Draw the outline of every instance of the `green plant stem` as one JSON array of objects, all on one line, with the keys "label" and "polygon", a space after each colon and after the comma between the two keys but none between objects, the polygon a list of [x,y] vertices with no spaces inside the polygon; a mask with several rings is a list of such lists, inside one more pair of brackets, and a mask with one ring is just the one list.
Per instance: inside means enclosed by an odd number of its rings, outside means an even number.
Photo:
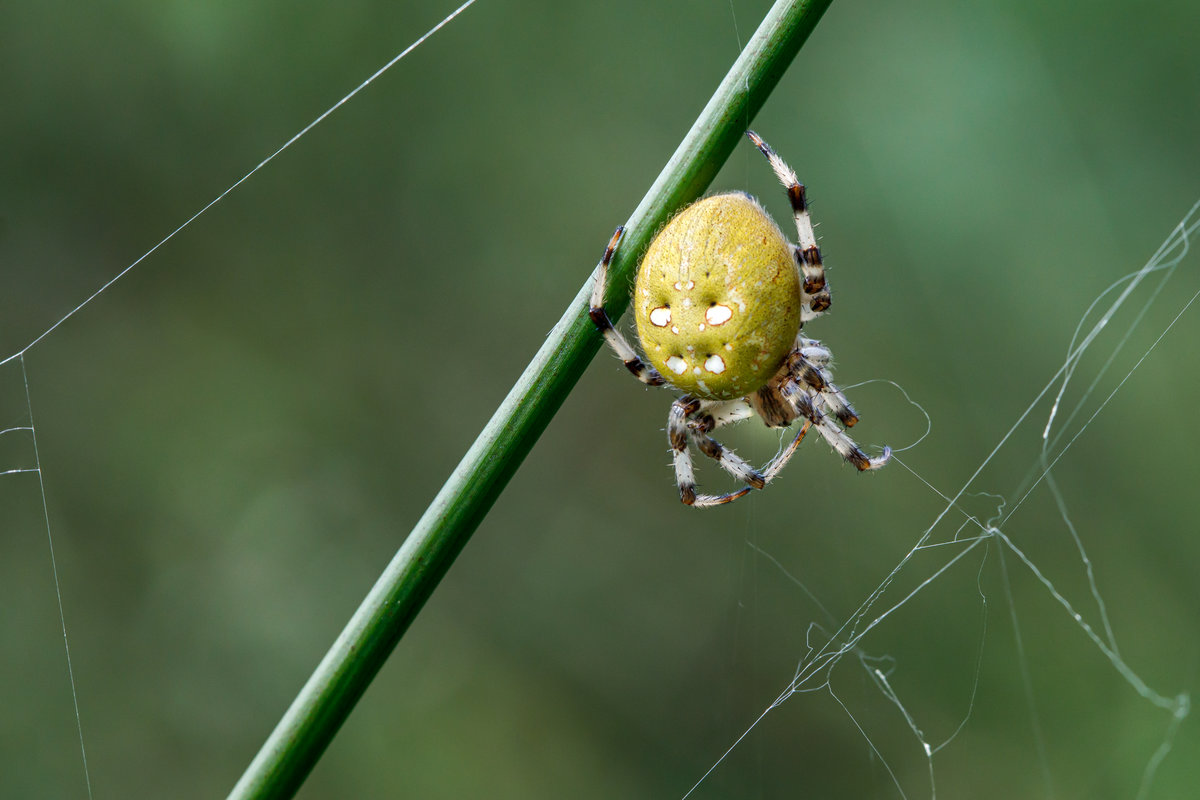
[{"label": "green plant stem", "polygon": [[[231,792],[229,798],[286,798],[294,795],[416,615],[580,377],[602,341],[586,313],[594,275],[581,290],[359,607]],[[624,239],[610,268],[612,295],[606,303],[611,315],[618,316],[629,305],[625,286],[652,234],[677,211],[703,193],[832,0],[779,0],[771,9],[664,169],[628,220]],[[597,254],[607,239],[607,229],[597,234]]]}]

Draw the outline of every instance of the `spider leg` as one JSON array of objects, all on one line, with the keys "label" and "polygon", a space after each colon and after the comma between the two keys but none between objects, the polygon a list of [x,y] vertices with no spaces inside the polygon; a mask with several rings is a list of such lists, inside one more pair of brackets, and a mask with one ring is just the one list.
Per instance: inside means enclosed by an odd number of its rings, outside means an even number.
[{"label": "spider leg", "polygon": [[[789,355],[785,365],[787,372],[805,384],[820,395],[823,406],[834,414],[845,428],[853,427],[858,421],[859,417],[843,393],[833,382],[831,373],[828,367],[831,357],[830,352],[813,340],[805,340],[813,344],[806,347],[798,347]],[[811,352],[819,349],[824,353],[817,353],[818,361],[814,363],[805,354],[806,350]]]},{"label": "spider leg", "polygon": [[687,420],[689,435],[703,453],[719,463],[730,475],[754,488],[761,488],[765,485],[760,473],[735,453],[708,435],[715,428],[741,420],[749,416],[751,412],[749,405],[743,399],[733,401],[702,401],[699,408]]},{"label": "spider leg", "polygon": [[763,468],[762,473],[766,482],[770,482],[790,460],[811,426],[811,422],[806,420],[789,445],[785,449]]},{"label": "spider leg", "polygon": [[[687,395],[679,398],[672,404],[668,419],[668,433],[681,500],[686,505],[708,506],[731,501],[752,489],[761,489],[766,484],[762,474],[743,459],[708,435],[714,428],[743,418],[749,414],[749,407],[740,401],[707,403]],[[746,489],[728,496],[696,495],[694,467],[688,443],[694,441],[700,451],[714,460],[731,475],[749,485]]]},{"label": "spider leg", "polygon": [[762,489],[765,485],[765,481],[761,473],[733,451],[708,435],[689,428],[689,434],[701,452],[714,460],[733,477],[755,489]]},{"label": "spider leg", "polygon": [[822,367],[828,367],[832,361],[832,352],[827,348],[818,340],[808,338],[801,335],[797,337],[796,346],[804,357],[812,364]]},{"label": "spider leg", "polygon": [[833,384],[831,371],[832,353],[818,341],[799,335],[794,348],[785,360],[775,378],[748,398],[754,410],[768,427],[787,427],[798,415],[797,410],[785,400],[781,393],[784,377],[791,375],[821,394],[825,409],[832,411],[842,425],[849,428],[858,422],[858,416],[843,393]]},{"label": "spider leg", "polygon": [[802,321],[806,321],[826,311],[831,306],[831,296],[826,281],[823,264],[808,210],[805,186],[799,182],[795,173],[762,138],[749,129],[746,134],[767,159],[780,182],[785,188],[792,207],[797,230],[798,244],[794,252],[797,263],[802,273],[805,308],[802,314]]},{"label": "spider leg", "polygon": [[[752,416],[760,403],[755,403],[762,398],[757,396],[722,402],[706,401],[689,424],[694,433],[706,434],[717,428]],[[758,471],[763,478],[764,484],[769,483],[790,460],[812,423],[806,421],[789,445]],[[773,403],[780,406],[785,417],[780,424],[767,427],[787,427],[796,417],[796,412],[785,402],[777,389],[770,389],[774,397]],[[741,490],[735,494],[738,498],[745,494],[747,490]],[[765,393],[769,386],[760,391]]]},{"label": "spider leg", "polygon": [[597,268],[597,273],[590,302],[589,316],[608,344],[636,378],[643,383],[650,386],[663,386],[666,382],[660,373],[638,356],[635,350],[614,326],[603,305],[607,281],[607,270],[617,246],[624,232],[623,226],[619,226],[614,233]]},{"label": "spider leg", "polygon": [[842,395],[834,386],[831,390],[819,391],[798,379],[796,375],[789,375],[784,378],[781,388],[782,395],[797,411],[798,416],[803,416],[816,426],[817,430],[844,459],[861,471],[878,469],[888,462],[892,450],[887,446],[879,456],[871,457],[864,453],[847,433],[830,419],[825,411],[833,411],[824,399],[834,393]]},{"label": "spider leg", "polygon": [[797,415],[809,420],[842,457],[861,471],[880,468],[889,460],[892,451],[886,447],[881,455],[872,458],[863,452],[849,435],[829,417],[835,417],[846,428],[852,427],[858,420],[858,416],[841,390],[833,383],[829,365],[832,359],[832,353],[815,340],[798,335],[796,348],[788,355],[780,374],[769,386],[777,386],[780,394]]},{"label": "spider leg", "polygon": [[735,423],[753,416],[753,410],[745,398],[740,398],[735,400],[723,401],[702,401],[702,407],[696,416],[694,421],[696,425],[703,426],[704,432],[709,432],[723,426]]},{"label": "spider leg", "polygon": [[[765,483],[770,483],[790,460],[808,431],[812,423],[806,420],[789,445],[765,466],[761,472]],[[697,495],[692,505],[698,508],[709,507],[729,503],[744,496],[754,489],[748,486],[735,492],[721,495]]]},{"label": "spider leg", "polygon": [[700,405],[698,400],[685,395],[674,402],[669,410],[667,433],[673,456],[673,460],[677,483],[682,503],[692,505],[696,502],[695,481],[693,462],[688,447],[687,419]]}]

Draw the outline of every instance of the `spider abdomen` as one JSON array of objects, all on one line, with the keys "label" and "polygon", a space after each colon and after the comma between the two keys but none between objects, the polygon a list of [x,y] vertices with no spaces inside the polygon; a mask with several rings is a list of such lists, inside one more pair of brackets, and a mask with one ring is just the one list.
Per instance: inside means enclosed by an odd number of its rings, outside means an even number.
[{"label": "spider abdomen", "polygon": [[638,334],[646,358],[673,386],[703,399],[727,400],[751,394],[770,381],[793,346],[801,323],[802,292],[791,246],[768,214],[748,194],[730,193],[708,197],[689,206],[672,219],[652,241],[640,265],[634,291],[634,308]]}]

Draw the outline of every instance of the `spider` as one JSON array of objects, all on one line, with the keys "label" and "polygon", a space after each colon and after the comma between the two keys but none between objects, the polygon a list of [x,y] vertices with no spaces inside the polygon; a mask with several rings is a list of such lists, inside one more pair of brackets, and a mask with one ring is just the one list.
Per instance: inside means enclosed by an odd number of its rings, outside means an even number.
[{"label": "spider", "polygon": [[[671,387],[685,392],[670,407],[667,430],[681,501],[688,506],[707,507],[729,503],[770,482],[789,460],[812,425],[844,459],[861,471],[880,468],[890,459],[890,448],[871,458],[844,432],[858,421],[857,414],[831,379],[831,350],[802,334],[804,324],[829,309],[831,298],[807,206],[805,189],[789,166],[753,131],[745,132],[767,160],[787,192],[794,213],[799,245],[792,245],[757,201],[741,191],[711,196],[691,204],[667,223],[650,244],[638,269],[633,298],[637,330],[644,360],[613,325],[603,305],[608,268],[625,228],[617,227],[598,266],[588,314],[602,335],[633,375],[645,385]],[[769,427],[782,428],[803,417],[804,423],[790,444],[759,470],[709,435],[718,428],[755,414]],[[697,494],[690,442],[746,487],[721,495]]]}]

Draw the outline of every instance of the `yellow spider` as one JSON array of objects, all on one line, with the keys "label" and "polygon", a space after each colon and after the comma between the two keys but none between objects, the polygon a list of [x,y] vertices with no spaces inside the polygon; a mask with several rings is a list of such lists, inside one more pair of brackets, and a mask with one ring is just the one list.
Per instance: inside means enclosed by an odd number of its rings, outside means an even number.
[{"label": "yellow spider", "polygon": [[[638,269],[633,301],[638,337],[646,357],[644,361],[611,322],[603,306],[608,266],[624,231],[619,227],[602,255],[590,305],[590,318],[634,376],[649,386],[671,386],[686,393],[671,405],[667,429],[682,503],[702,508],[727,503],[767,484],[789,460],[811,425],[815,427],[843,458],[862,471],[883,467],[891,455],[889,447],[876,457],[867,456],[844,431],[859,421],[856,413],[831,379],[831,350],[802,334],[803,324],[830,308],[830,295],[807,207],[805,189],[789,166],[754,131],[746,131],[786,189],[794,213],[799,245],[790,244],[766,211],[750,196],[737,192],[706,197],[685,208],[662,229],[649,246]],[[768,427],[785,427],[801,417],[805,422],[790,445],[760,471],[708,435],[715,429],[756,413]],[[747,487],[724,495],[697,495],[689,440]]]}]

